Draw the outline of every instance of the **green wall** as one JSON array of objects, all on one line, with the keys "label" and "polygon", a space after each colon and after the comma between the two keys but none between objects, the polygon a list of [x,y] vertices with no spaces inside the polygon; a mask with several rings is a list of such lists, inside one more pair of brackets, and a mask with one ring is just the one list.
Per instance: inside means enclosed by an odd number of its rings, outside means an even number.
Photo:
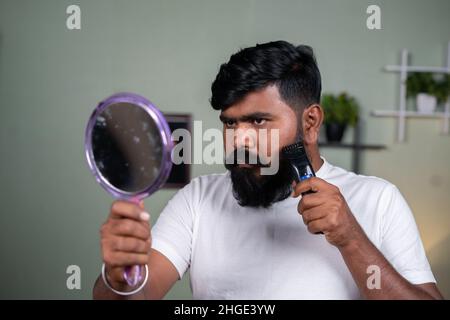
[{"label": "green wall", "polygon": [[[369,117],[369,110],[394,107],[397,100],[398,75],[380,72],[383,65],[398,63],[400,48],[411,49],[414,64],[443,65],[445,44],[450,40],[450,2],[446,0],[339,0],[308,0],[286,1],[252,0],[203,1],[145,0],[48,1],[0,0],[0,145],[1,155],[0,178],[0,272],[2,279],[0,298],[60,298],[69,299],[90,298],[93,283],[100,269],[99,226],[107,216],[112,198],[101,189],[90,175],[84,159],[83,137],[86,121],[99,100],[117,91],[133,91],[147,96],[165,112],[191,112],[194,120],[204,120],[203,127],[219,127],[218,114],[209,107],[210,85],[220,64],[239,48],[276,39],[308,44],[315,49],[322,74],[324,91],[336,92],[346,90],[357,97],[363,108],[364,125],[362,138],[364,142],[386,144],[388,150],[365,152],[361,168],[365,174],[380,176],[396,184],[410,203],[418,223],[428,255],[443,292],[450,297],[449,254],[450,190],[450,136],[441,136],[439,120],[407,120],[407,143],[395,143],[395,120]],[[161,190],[145,202],[154,222],[174,190]],[[382,11],[382,30],[370,31],[365,27],[368,4],[378,4]],[[82,273],[82,290],[67,290],[66,285],[66,267],[72,264],[80,265]],[[78,32],[66,29],[66,7],[71,4],[80,4],[82,27]],[[323,150],[329,162],[349,168],[351,159],[349,151]],[[189,282],[187,276],[176,285],[166,298],[191,298]],[[193,168],[193,176],[225,170],[220,166],[197,166]]]}]

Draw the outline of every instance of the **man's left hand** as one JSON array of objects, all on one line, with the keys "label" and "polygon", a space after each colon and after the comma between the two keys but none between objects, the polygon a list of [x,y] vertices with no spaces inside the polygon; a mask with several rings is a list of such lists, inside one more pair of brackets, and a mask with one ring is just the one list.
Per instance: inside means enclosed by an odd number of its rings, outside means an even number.
[{"label": "man's left hand", "polygon": [[329,243],[341,249],[356,243],[365,237],[364,232],[356,220],[347,204],[338,187],[329,183],[322,179],[314,177],[302,181],[294,186],[293,197],[297,197],[306,192],[311,191],[313,192],[303,195],[298,205],[298,211],[302,217],[305,224],[310,232],[314,234],[323,233]]}]

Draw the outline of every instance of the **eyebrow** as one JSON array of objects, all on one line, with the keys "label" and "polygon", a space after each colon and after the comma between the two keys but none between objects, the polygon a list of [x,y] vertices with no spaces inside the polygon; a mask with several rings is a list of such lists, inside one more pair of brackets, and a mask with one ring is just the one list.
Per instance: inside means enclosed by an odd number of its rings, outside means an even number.
[{"label": "eyebrow", "polygon": [[260,112],[256,112],[254,113],[248,114],[237,118],[233,117],[224,116],[223,114],[220,114],[219,118],[222,122],[231,121],[236,121],[245,122],[251,120],[262,118],[272,118],[272,114],[268,113]]}]

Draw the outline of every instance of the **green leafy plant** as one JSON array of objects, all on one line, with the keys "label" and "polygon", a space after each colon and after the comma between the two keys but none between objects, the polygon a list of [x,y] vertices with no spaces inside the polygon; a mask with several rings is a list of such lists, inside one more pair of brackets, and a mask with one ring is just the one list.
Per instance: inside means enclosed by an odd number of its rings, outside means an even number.
[{"label": "green leafy plant", "polygon": [[437,81],[436,89],[434,94],[436,95],[438,102],[446,102],[449,97],[450,93],[450,74],[444,74],[441,79]]},{"label": "green leafy plant", "polygon": [[407,97],[414,97],[420,93],[424,93],[435,96],[439,103],[446,101],[450,93],[450,77],[448,74],[442,75],[435,75],[432,73],[426,72],[421,73],[413,73],[407,77]]},{"label": "green leafy plant", "polygon": [[350,96],[345,92],[338,95],[328,94],[323,94],[321,101],[321,105],[324,111],[324,124],[337,123],[342,125],[346,125],[355,126],[358,120],[359,106],[355,98]]}]

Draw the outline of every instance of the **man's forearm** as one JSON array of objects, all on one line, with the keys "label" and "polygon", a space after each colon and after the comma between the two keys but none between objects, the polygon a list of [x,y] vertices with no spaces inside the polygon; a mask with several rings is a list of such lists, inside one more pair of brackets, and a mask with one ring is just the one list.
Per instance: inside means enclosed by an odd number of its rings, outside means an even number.
[{"label": "man's forearm", "polygon": [[[364,234],[359,241],[355,241],[345,247],[339,249],[347,266],[353,277],[363,297],[367,299],[433,299],[435,298],[424,290],[413,285],[400,275],[386,259],[383,255],[371,242]],[[368,286],[368,278],[372,275],[368,271],[370,266],[375,266],[380,272],[380,284],[379,288],[372,288]]]}]

